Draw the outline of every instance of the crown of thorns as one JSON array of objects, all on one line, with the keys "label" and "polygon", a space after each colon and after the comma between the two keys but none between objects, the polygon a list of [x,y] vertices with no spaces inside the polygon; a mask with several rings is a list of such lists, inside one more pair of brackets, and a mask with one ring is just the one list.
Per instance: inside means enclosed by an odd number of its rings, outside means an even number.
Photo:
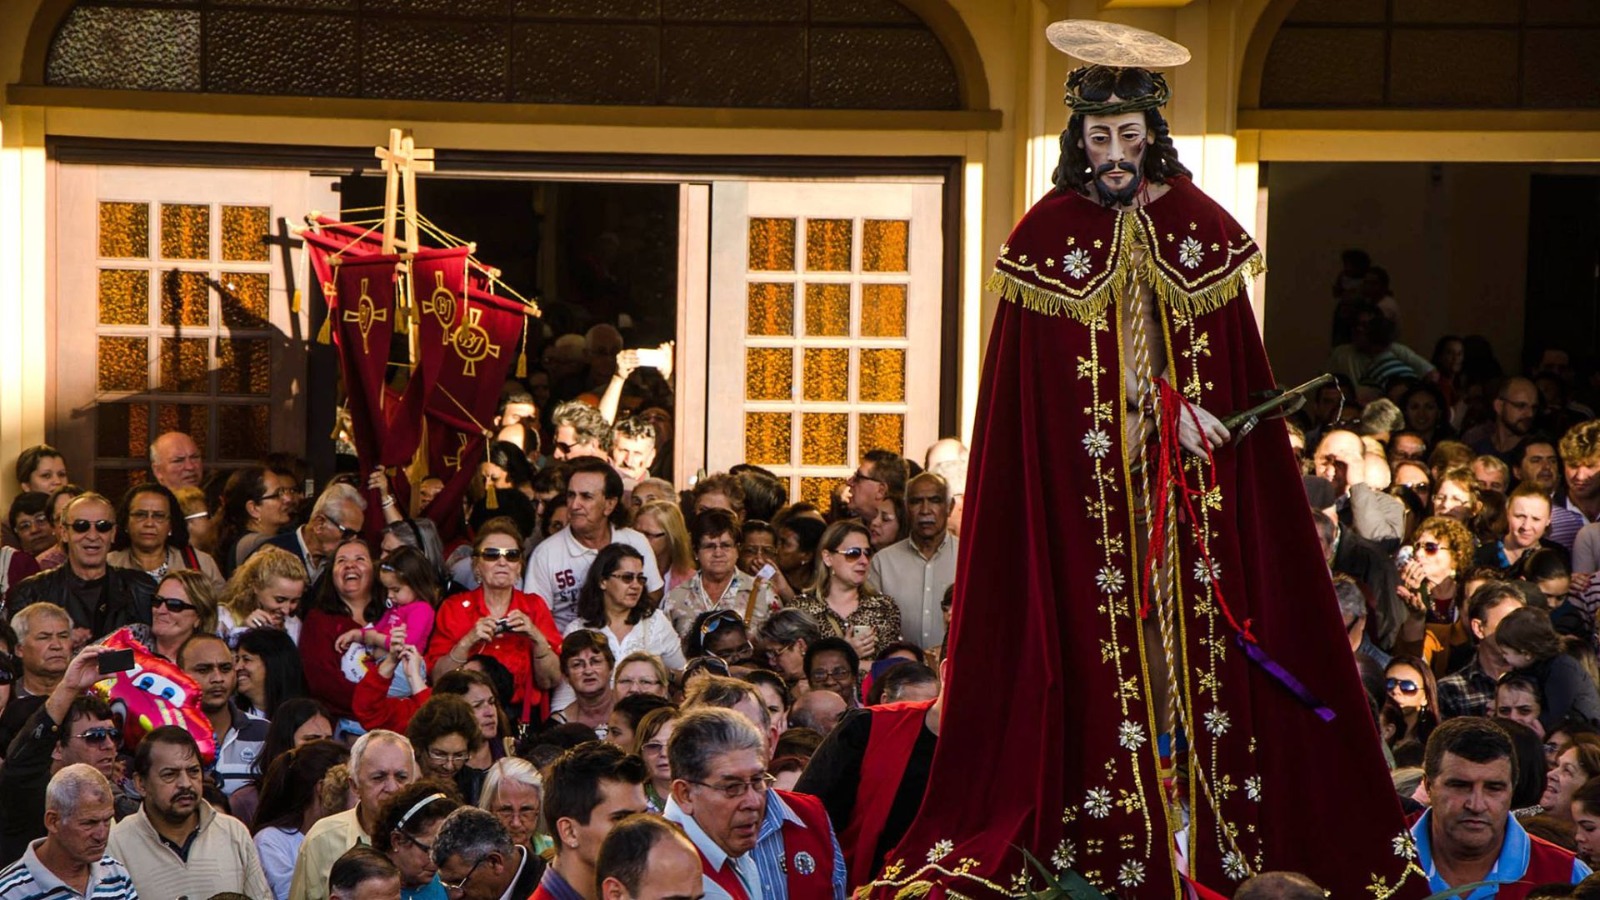
[{"label": "crown of thorns", "polygon": [[[1133,112],[1141,112],[1163,106],[1170,100],[1171,90],[1161,73],[1148,72],[1155,89],[1150,93],[1139,97],[1096,100],[1085,98],[1080,92],[1084,78],[1093,66],[1085,66],[1071,71],[1066,82],[1064,102],[1074,114],[1091,115],[1111,115]],[[1124,67],[1112,67],[1119,70]]]}]

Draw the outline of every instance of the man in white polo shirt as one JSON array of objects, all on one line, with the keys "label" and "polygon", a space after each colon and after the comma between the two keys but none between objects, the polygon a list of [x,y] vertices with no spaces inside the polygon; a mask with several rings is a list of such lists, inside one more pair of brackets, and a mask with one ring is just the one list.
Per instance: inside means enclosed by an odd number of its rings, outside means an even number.
[{"label": "man in white polo shirt", "polygon": [[663,584],[655,562],[654,552],[643,534],[620,525],[626,521],[626,512],[621,506],[623,487],[621,477],[610,464],[599,458],[582,457],[572,460],[566,495],[569,525],[540,543],[531,554],[522,590],[543,597],[549,605],[557,628],[564,631],[576,617],[576,602],[590,566],[599,550],[613,543],[625,543],[638,550],[643,557],[647,591],[658,598]]}]

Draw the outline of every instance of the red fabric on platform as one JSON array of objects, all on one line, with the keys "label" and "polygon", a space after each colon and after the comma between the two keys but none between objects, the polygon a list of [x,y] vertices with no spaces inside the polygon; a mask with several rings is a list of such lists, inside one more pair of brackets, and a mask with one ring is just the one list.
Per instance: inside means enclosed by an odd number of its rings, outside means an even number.
[{"label": "red fabric on platform", "polygon": [[[934,895],[994,896],[1021,892],[1030,874],[1017,848],[1026,849],[1052,870],[1072,868],[1100,888],[1123,896],[1180,898],[1185,890],[1172,862],[1176,827],[1159,788],[1156,714],[1148,705],[1146,657],[1163,649],[1146,645],[1138,616],[1140,564],[1130,501],[1134,485],[1124,456],[1122,315],[1117,279],[1098,276],[1137,245],[1157,247],[1159,260],[1140,269],[1144,283],[1159,278],[1157,306],[1168,338],[1168,379],[1197,405],[1220,416],[1248,407],[1273,381],[1247,297],[1233,295],[1252,270],[1248,235],[1197,189],[1183,179],[1138,212],[1116,213],[1076,195],[1052,194],[1029,211],[1003,252],[1004,291],[1021,302],[1000,303],[984,365],[967,489],[950,649],[952,672],[927,796],[915,824],[890,858],[879,895],[889,897],[913,882],[931,882]],[[1214,484],[1195,466],[1188,479],[1205,492],[1195,520],[1176,522],[1180,693],[1191,710],[1186,780],[1190,873],[1199,883],[1229,891],[1249,871],[1302,870],[1337,897],[1423,897],[1427,886],[1402,854],[1405,829],[1357,676],[1284,428],[1268,421],[1238,445],[1218,449]],[[1224,588],[1229,608],[1338,718],[1326,723],[1242,653],[1217,601],[1213,578]],[[1166,270],[1187,260],[1212,277],[1174,281]],[[1337,854],[1307,832],[1340,836]],[[1213,566],[1202,565],[1197,541],[1205,539]]]},{"label": "red fabric on platform", "polygon": [[869,708],[871,720],[867,745],[862,758],[860,781],[848,823],[836,823],[852,886],[866,883],[875,876],[883,860],[873,858],[906,768],[934,700],[888,704]]}]

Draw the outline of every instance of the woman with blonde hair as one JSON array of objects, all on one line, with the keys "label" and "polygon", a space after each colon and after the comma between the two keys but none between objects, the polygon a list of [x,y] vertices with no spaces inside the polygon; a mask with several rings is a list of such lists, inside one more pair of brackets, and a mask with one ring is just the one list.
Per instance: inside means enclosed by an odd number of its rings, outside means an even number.
[{"label": "woman with blonde hair", "polygon": [[618,661],[613,673],[613,687],[618,699],[636,693],[652,694],[663,697],[670,697],[671,679],[666,665],[660,657],[647,651],[640,650],[629,653]]},{"label": "woman with blonde hair", "polygon": [[640,719],[634,735],[633,745],[628,750],[642,759],[645,764],[647,779],[644,785],[645,794],[652,811],[660,812],[665,809],[666,800],[670,795],[672,779],[667,751],[667,746],[680,713],[677,708],[668,706],[650,711]]},{"label": "woman with blonde hair", "polygon": [[639,509],[634,518],[633,528],[645,536],[655,554],[655,561],[665,583],[663,596],[678,584],[689,581],[697,572],[687,527],[679,507],[674,503],[658,500],[647,503]]},{"label": "woman with blonde hair", "polygon": [[217,632],[233,647],[241,633],[252,628],[273,628],[285,631],[298,645],[301,621],[296,612],[307,583],[307,572],[302,562],[292,553],[270,546],[258,551],[237,568],[219,597]]},{"label": "woman with blonde hair", "polygon": [[820,625],[824,636],[840,637],[849,642],[862,660],[875,658],[879,650],[902,639],[899,608],[893,599],[874,590],[865,580],[872,552],[869,529],[858,519],[845,519],[828,526],[820,539],[811,585],[788,606],[810,614]]},{"label": "woman with blonde hair", "polygon": [[210,580],[200,571],[188,569],[170,571],[161,580],[151,601],[151,624],[149,628],[152,651],[167,659],[176,662],[178,650],[192,636],[203,633],[215,633],[217,626],[217,606]]}]

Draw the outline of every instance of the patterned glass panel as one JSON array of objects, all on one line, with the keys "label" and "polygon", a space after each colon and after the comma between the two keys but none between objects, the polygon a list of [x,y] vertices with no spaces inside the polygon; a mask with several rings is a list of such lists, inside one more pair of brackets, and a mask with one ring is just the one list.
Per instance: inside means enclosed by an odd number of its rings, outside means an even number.
[{"label": "patterned glass panel", "polygon": [[860,350],[859,398],[863,402],[903,402],[905,398],[905,349],[867,349]]},{"label": "patterned glass panel", "polygon": [[149,258],[149,206],[143,203],[101,202],[99,206],[99,225],[98,248],[99,256],[106,258]]},{"label": "patterned glass panel", "polygon": [[746,399],[754,401],[763,400],[791,400],[793,392],[793,351],[788,348],[749,348],[746,352]]},{"label": "patterned glass panel", "polygon": [[848,449],[848,425],[849,415],[845,413],[803,413],[802,418],[802,435],[801,464],[807,466],[841,466],[849,464]]},{"label": "patterned glass panel", "polygon": [[262,206],[222,206],[222,259],[228,261],[269,261],[269,247],[262,240],[270,234],[270,208]]},{"label": "patterned glass panel", "polygon": [[757,336],[791,336],[794,332],[794,285],[790,283],[759,282],[748,285],[747,320],[747,334]]},{"label": "patterned glass panel", "polygon": [[161,324],[168,325],[205,327],[210,325],[210,287],[207,273],[169,270],[162,273]]},{"label": "patterned glass panel", "polygon": [[219,436],[218,457],[224,459],[256,459],[271,449],[270,412],[268,405],[252,405],[242,406],[224,405],[217,408]]},{"label": "patterned glass panel", "polygon": [[819,509],[826,510],[831,507],[833,493],[846,479],[838,477],[802,477],[800,488],[800,500],[812,503]]},{"label": "patterned glass panel", "polygon": [[[351,51],[350,36],[360,30],[355,16],[245,10],[213,10],[208,12],[205,57],[208,90],[215,92],[301,96],[360,96],[360,55]],[[272,6],[292,5],[284,0],[273,0]],[[250,6],[270,5],[249,0]]]},{"label": "patterned glass panel", "polygon": [[141,337],[114,337],[100,336],[98,340],[98,365],[97,390],[104,392],[113,391],[142,391],[148,389],[148,339]]},{"label": "patterned glass panel", "polygon": [[805,320],[807,336],[832,336],[843,337],[849,335],[850,307],[850,285],[846,283],[810,283],[805,286]]},{"label": "patterned glass panel", "polygon": [[859,416],[858,431],[858,445],[862,453],[877,449],[886,449],[898,454],[904,454],[904,416],[900,414],[863,414]]},{"label": "patterned glass panel", "polygon": [[148,481],[147,470],[101,467],[95,467],[92,490],[106,497],[120,498],[131,486]]},{"label": "patterned glass panel", "polygon": [[147,456],[149,440],[149,406],[143,403],[105,402],[96,405],[96,456],[103,458],[138,458]]},{"label": "patterned glass panel", "polygon": [[806,268],[812,271],[850,271],[853,236],[853,221],[849,219],[812,219],[807,221],[806,236]]},{"label": "patterned glass panel", "polygon": [[222,322],[228,327],[234,329],[257,329],[269,327],[268,308],[269,276],[265,273],[223,273],[220,279],[224,288],[220,293]]},{"label": "patterned glass panel", "polygon": [[745,414],[745,461],[752,464],[785,466],[791,463],[792,444],[791,431],[792,417],[789,413],[753,412]]},{"label": "patterned glass panel", "polygon": [[226,393],[269,394],[271,382],[270,359],[270,341],[266,339],[218,339],[218,392]]},{"label": "patterned glass panel", "polygon": [[181,431],[190,435],[200,449],[203,456],[210,456],[209,438],[211,433],[210,424],[210,406],[201,404],[162,404],[156,408],[156,434],[171,431]]},{"label": "patterned glass panel", "polygon": [[210,258],[210,223],[211,211],[209,205],[193,204],[162,204],[160,216],[160,244],[162,257],[168,259],[206,260]]},{"label": "patterned glass panel", "polygon": [[144,270],[102,269],[98,273],[98,322],[103,325],[149,325],[149,272]]},{"label": "patterned glass panel", "polygon": [[908,272],[909,238],[909,220],[876,220],[868,219],[863,224],[862,270],[870,272]]},{"label": "patterned glass panel", "polygon": [[53,85],[131,90],[170,91],[197,91],[201,89],[201,11],[193,10],[98,7],[79,3],[70,11],[53,39],[46,63],[46,82]]},{"label": "patterned glass panel", "polygon": [[810,30],[809,98],[813,107],[869,109],[892,104],[900,108],[953,109],[960,108],[960,94],[954,66],[937,37],[924,30],[900,28],[817,28]]},{"label": "patterned glass panel", "polygon": [[749,229],[749,260],[748,267],[750,271],[794,271],[796,258],[795,248],[796,224],[794,219],[751,218]]},{"label": "patterned glass panel", "polygon": [[806,30],[794,26],[716,25],[686,25],[666,24],[661,30],[661,103],[680,106],[801,108],[806,106]]},{"label": "patterned glass panel", "polygon": [[907,286],[903,284],[863,284],[862,289],[862,307],[860,333],[862,337],[905,337],[907,333]]},{"label": "patterned glass panel", "polygon": [[162,338],[160,356],[159,390],[186,393],[203,393],[209,391],[209,373],[210,367],[209,348],[210,338]]},{"label": "patterned glass panel", "polygon": [[657,103],[659,92],[660,29],[653,25],[540,22],[513,25],[512,74],[512,100],[518,102],[644,105]]},{"label": "patterned glass panel", "polygon": [[[367,15],[363,20],[362,86],[365,96],[467,102],[504,102],[507,78],[506,62],[510,55],[510,35],[502,22],[463,20],[443,17],[423,18]],[[437,66],[447,60],[448,77],[441,78]]]},{"label": "patterned glass panel", "polygon": [[806,401],[844,402],[848,400],[850,351],[846,348],[805,348],[803,360],[803,396]]}]

